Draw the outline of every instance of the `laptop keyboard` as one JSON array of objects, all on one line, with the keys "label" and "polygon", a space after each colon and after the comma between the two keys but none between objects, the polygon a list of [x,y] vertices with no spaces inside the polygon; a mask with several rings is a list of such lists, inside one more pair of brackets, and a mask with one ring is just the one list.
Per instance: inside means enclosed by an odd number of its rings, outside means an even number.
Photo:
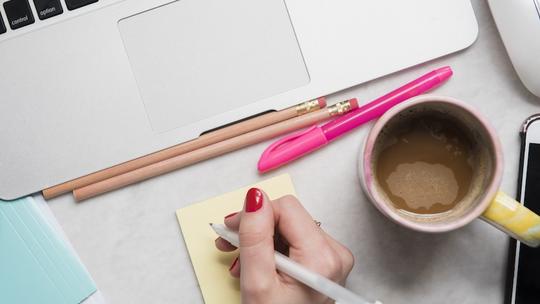
[{"label": "laptop keyboard", "polygon": [[36,10],[38,17],[40,20],[44,20],[48,18],[56,16],[63,13],[63,9],[61,5],[60,0],[33,0]]},{"label": "laptop keyboard", "polygon": [[66,5],[68,9],[69,10],[73,10],[87,5],[93,3],[97,2],[99,0],[64,0],[66,1]]},{"label": "laptop keyboard", "polygon": [[3,4],[5,12],[7,16],[8,22],[12,30],[15,30],[33,23],[35,22],[29,3],[25,0],[11,0]]},{"label": "laptop keyboard", "polygon": [[0,34],[2,34],[6,32],[6,30],[5,26],[3,22],[3,19],[1,13],[0,14]]},{"label": "laptop keyboard", "polygon": [[99,1],[100,0],[10,0],[3,3],[5,19],[0,10],[0,38],[8,33],[30,25],[36,23],[36,15],[39,19],[38,22],[61,15],[65,13],[61,1],[63,1],[66,8],[70,11],[78,9]]}]

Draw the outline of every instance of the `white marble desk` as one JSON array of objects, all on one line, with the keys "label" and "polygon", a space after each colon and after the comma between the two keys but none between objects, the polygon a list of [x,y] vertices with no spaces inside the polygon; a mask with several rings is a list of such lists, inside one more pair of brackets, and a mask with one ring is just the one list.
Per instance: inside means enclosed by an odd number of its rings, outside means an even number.
[{"label": "white marble desk", "polygon": [[[389,303],[502,303],[503,298],[507,245],[507,236],[479,220],[458,231],[439,235],[421,234],[398,227],[382,216],[365,198],[359,186],[356,167],[361,141],[369,127],[365,126],[326,148],[269,175],[287,172],[292,176],[300,199],[315,218],[322,222],[324,229],[350,248],[357,259],[347,285],[360,294]],[[269,143],[264,143],[78,204],[66,196],[50,201],[50,206],[103,293],[110,303],[203,303],[174,212],[177,208],[265,179],[256,173],[256,163],[261,152]],[[450,64],[456,73],[453,79],[435,92],[465,100],[477,107],[492,121],[498,131],[504,147],[506,172],[502,188],[515,195],[519,146],[518,129],[525,117],[540,110],[540,99],[533,96],[522,86],[509,61],[485,1],[473,0],[479,24],[479,37],[475,44],[467,50],[342,92],[331,97],[331,101],[358,96],[364,103],[436,67]]]}]

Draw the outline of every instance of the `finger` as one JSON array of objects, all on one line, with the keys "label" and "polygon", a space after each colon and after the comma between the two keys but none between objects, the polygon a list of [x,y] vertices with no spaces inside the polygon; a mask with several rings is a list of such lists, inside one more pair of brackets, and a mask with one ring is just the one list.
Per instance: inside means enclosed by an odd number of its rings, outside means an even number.
[{"label": "finger", "polygon": [[276,220],[279,233],[286,239],[292,249],[303,250],[309,250],[315,248],[320,248],[325,244],[326,240],[324,235],[321,230],[316,224],[312,218],[299,201],[293,196],[288,195],[276,200],[272,204],[274,211],[274,217]]},{"label": "finger", "polygon": [[[281,227],[290,227],[293,229],[282,229],[286,240],[294,243],[296,247],[301,247],[306,244],[313,247],[319,244],[324,239],[319,235],[317,235],[320,229],[314,222],[312,218],[301,204],[294,196],[285,196],[274,201],[272,205],[274,212],[274,220],[279,229]],[[241,213],[234,213],[225,217],[225,225],[231,229],[236,230],[239,228],[241,219]],[[318,240],[315,240],[311,237],[314,237]]]},{"label": "finger", "polygon": [[235,212],[228,215],[224,218],[224,224],[229,228],[235,231],[238,231],[241,219],[241,212]]},{"label": "finger", "polygon": [[240,263],[242,270],[240,277],[243,294],[258,294],[266,292],[276,283],[277,274],[275,266],[273,237],[274,233],[274,217],[272,205],[267,196],[259,189],[253,188],[248,191],[246,196],[244,208],[241,215],[242,219],[239,226],[240,250]]},{"label": "finger", "polygon": [[215,241],[215,245],[218,250],[225,252],[229,252],[233,251],[237,249],[236,247],[220,237],[218,237]]},{"label": "finger", "polygon": [[234,277],[239,278],[240,276],[240,268],[239,257],[237,257],[233,262],[230,267],[229,270],[230,274]]},{"label": "finger", "polygon": [[341,261],[342,266],[341,268],[342,272],[341,275],[345,278],[347,277],[354,266],[354,257],[352,253],[349,249],[339,242],[330,236],[330,235],[323,231],[328,243],[334,250],[338,255]]}]

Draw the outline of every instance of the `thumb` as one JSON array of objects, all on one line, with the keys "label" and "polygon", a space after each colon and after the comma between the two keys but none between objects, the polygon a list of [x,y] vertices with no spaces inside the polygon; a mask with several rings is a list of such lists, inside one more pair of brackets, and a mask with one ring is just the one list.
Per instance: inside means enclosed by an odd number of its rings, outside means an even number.
[{"label": "thumb", "polygon": [[241,274],[240,276],[241,286],[252,289],[251,292],[264,292],[269,290],[276,281],[276,272],[274,256],[274,244],[273,240],[274,230],[274,226],[273,209],[270,201],[264,192],[256,188],[251,188],[246,195],[244,207],[239,229]]}]

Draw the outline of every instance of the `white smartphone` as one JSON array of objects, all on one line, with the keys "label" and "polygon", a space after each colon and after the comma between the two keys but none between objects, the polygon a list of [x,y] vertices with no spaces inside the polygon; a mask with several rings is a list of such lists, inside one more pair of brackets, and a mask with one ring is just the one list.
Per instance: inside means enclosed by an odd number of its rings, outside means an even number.
[{"label": "white smartphone", "polygon": [[[506,290],[506,304],[536,304],[540,303],[540,280],[538,276],[540,275],[540,248],[533,248],[523,245],[513,239],[510,243],[508,259],[507,279]],[[540,213],[540,114],[535,114],[527,119],[523,124],[520,133],[522,142],[521,143],[520,169],[518,179],[518,189],[517,199],[534,212]]]}]

